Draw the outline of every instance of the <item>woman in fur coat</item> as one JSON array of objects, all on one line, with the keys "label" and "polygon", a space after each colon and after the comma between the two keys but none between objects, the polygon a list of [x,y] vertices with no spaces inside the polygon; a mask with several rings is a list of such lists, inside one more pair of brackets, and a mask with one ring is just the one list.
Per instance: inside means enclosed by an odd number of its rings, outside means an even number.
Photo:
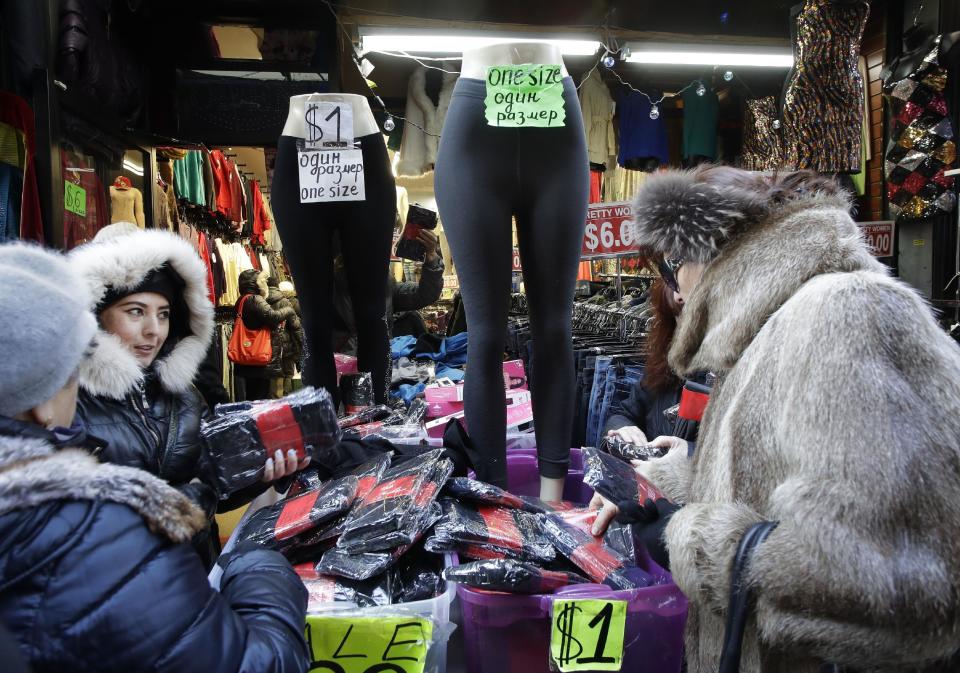
[{"label": "woman in fur coat", "polygon": [[[212,565],[220,549],[213,514],[243,506],[270,486],[264,482],[220,502],[203,467],[200,427],[209,410],[193,383],[213,335],[213,309],[207,294],[205,267],[196,252],[183,238],[160,230],[142,231],[107,227],[90,243],[73,250],[69,258],[88,289],[99,325],[96,353],[81,368],[78,417],[91,434],[107,443],[98,455],[101,461],[139,468],[158,476],[180,490],[206,513],[211,524],[194,542],[208,568]],[[269,458],[264,481],[269,482],[297,471],[296,454]]]},{"label": "woman in fur coat", "polygon": [[707,167],[689,172],[669,172],[651,177],[636,196],[637,242],[648,254],[684,260],[677,277],[686,302],[668,358],[680,375],[707,369],[718,374],[692,459],[679,449],[637,468],[682,509],[660,508],[670,519],[646,524],[661,527],[673,577],[690,600],[686,648],[690,673],[714,673],[718,670],[734,555],[746,531],[761,521],[779,524],[754,553],[745,577],[756,598],[755,617],[747,627],[741,670],[747,673],[816,673],[825,661],[855,671],[880,673],[960,671],[960,573],[960,350],[939,327],[923,299],[872,257],[849,213],[849,203],[831,181],[806,173],[766,176],[724,167]]},{"label": "woman in fur coat", "polygon": [[301,581],[281,554],[261,549],[235,553],[225,560],[220,592],[211,588],[202,565],[187,542],[206,525],[206,517],[187,497],[161,480],[139,469],[99,463],[85,451],[83,433],[72,425],[78,392],[77,369],[96,347],[97,322],[91,312],[84,282],[61,256],[19,243],[0,246],[0,283],[9,291],[0,296],[0,310],[8,319],[0,322],[0,338],[5,356],[0,364],[0,625],[11,634],[20,652],[34,672],[67,671],[186,673],[299,673],[308,669],[309,655],[303,634],[307,595]]}]

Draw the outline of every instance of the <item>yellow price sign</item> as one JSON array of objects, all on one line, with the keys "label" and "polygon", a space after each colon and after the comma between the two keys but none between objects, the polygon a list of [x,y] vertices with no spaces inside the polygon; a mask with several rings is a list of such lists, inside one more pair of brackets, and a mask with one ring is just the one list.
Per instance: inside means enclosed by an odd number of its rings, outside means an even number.
[{"label": "yellow price sign", "polygon": [[627,602],[620,600],[557,600],[553,603],[551,635],[551,659],[557,670],[563,673],[578,671],[620,671],[623,664],[624,642]]},{"label": "yellow price sign", "polygon": [[423,673],[429,647],[433,637],[433,623],[428,619],[416,617],[371,617],[324,615],[307,615],[305,636],[311,651],[310,671],[327,671],[331,673]]}]

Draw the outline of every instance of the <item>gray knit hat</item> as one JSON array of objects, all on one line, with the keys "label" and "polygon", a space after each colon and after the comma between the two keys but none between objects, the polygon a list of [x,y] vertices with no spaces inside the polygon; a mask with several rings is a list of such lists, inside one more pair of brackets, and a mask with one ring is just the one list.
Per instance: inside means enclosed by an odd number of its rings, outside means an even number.
[{"label": "gray knit hat", "polygon": [[0,329],[0,415],[11,417],[24,412],[52,398],[75,373],[97,330],[96,320],[89,310],[90,300],[86,285],[61,255],[28,244],[13,243],[0,245]]}]

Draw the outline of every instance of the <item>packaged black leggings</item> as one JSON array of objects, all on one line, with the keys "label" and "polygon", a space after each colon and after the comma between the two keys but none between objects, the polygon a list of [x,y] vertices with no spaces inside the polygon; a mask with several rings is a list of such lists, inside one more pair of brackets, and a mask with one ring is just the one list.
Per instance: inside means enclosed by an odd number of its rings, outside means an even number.
[{"label": "packaged black leggings", "polygon": [[589,195],[589,169],[581,113],[575,88],[570,78],[564,78],[565,126],[549,128],[501,128],[488,126],[484,112],[485,81],[459,78],[442,132],[435,174],[435,189],[441,220],[452,249],[467,318],[469,371],[465,384],[465,411],[470,438],[485,452],[485,464],[476,466],[478,480],[506,487],[505,410],[502,363],[510,296],[512,257],[512,216],[516,221],[524,281],[529,307],[533,353],[531,371],[534,418],[541,476],[564,478],[568,467],[575,389],[571,333],[572,307]]},{"label": "packaged black leggings", "polygon": [[385,309],[391,243],[396,214],[395,184],[382,135],[376,134],[359,138],[364,161],[365,201],[301,204],[297,155],[297,137],[280,136],[271,195],[271,201],[286,258],[290,266],[302,308],[307,350],[304,378],[305,384],[326,388],[338,403],[339,394],[332,344],[334,269],[334,232],[338,232],[358,335],[358,368],[373,374],[376,402],[385,402],[387,382],[390,374],[390,357]]}]

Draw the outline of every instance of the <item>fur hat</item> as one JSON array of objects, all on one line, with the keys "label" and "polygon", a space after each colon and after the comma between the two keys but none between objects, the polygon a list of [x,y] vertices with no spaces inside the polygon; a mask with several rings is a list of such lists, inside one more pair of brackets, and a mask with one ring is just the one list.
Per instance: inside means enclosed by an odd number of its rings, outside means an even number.
[{"label": "fur hat", "polygon": [[61,255],[30,245],[13,243],[0,246],[0,284],[4,289],[0,302],[3,319],[0,323],[0,341],[3,345],[3,356],[0,360],[0,415],[11,417],[24,412],[52,398],[76,372],[97,331],[96,322],[89,310],[90,299],[85,287],[65,259]]},{"label": "fur hat", "polygon": [[698,170],[673,170],[651,175],[639,189],[634,200],[634,239],[639,248],[653,254],[705,264],[717,256],[724,245],[750,223],[761,219],[769,213],[769,207],[763,195],[754,190],[733,185],[719,186],[702,181]]},{"label": "fur hat", "polygon": [[[166,268],[175,274],[183,284],[180,300],[172,303],[182,305],[185,316],[176,316],[185,327],[177,334],[171,333],[153,367],[163,388],[172,393],[182,393],[189,389],[209,346],[213,331],[213,309],[208,296],[205,266],[194,249],[185,240],[174,234],[158,230],[137,230],[108,236],[79,247],[70,253],[70,260],[85,282],[91,296],[89,308],[94,311],[109,294],[130,293],[138,288],[159,269]],[[120,399],[140,385],[145,375],[134,355],[122,343],[119,338],[100,329],[97,339],[99,346],[94,357],[83,363],[80,379],[81,387],[90,394]]]}]

